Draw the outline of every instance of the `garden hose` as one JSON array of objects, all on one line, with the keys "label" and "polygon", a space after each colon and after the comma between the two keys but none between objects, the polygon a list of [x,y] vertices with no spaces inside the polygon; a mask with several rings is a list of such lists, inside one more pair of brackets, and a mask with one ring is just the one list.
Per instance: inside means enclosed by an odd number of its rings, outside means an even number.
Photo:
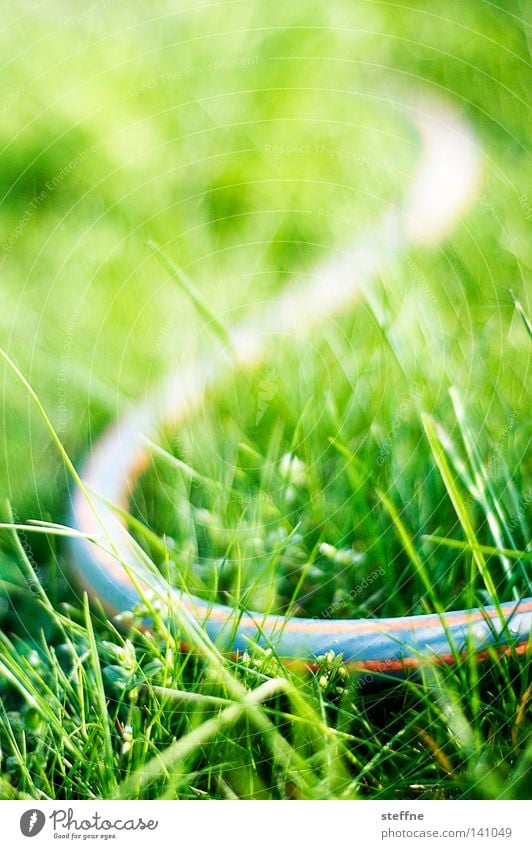
[{"label": "garden hose", "polygon": [[[529,642],[532,619],[532,597],[466,610],[403,617],[348,620],[288,617],[236,609],[202,599],[168,586],[127,531],[125,514],[138,479],[150,463],[150,451],[145,437],[155,438],[161,425],[177,427],[200,407],[206,391],[237,366],[245,368],[263,361],[273,334],[308,334],[315,326],[364,298],[367,288],[383,268],[417,244],[435,244],[445,236],[473,200],[480,180],[480,158],[476,142],[466,121],[450,104],[431,98],[396,104],[419,137],[419,155],[406,196],[399,206],[387,209],[371,233],[315,267],[306,284],[293,283],[259,314],[236,325],[227,337],[227,352],[213,361],[203,358],[169,376],[157,390],[114,424],[95,445],[80,474],[81,482],[72,494],[70,525],[90,538],[74,537],[69,542],[73,570],[80,585],[112,616],[140,608],[147,596],[184,614],[188,622],[202,628],[221,651],[232,655],[251,651],[254,645],[271,648],[285,663],[316,667],[319,658],[332,650],[348,666],[396,676],[433,661],[450,664],[473,651],[479,659],[493,653],[524,652]],[[151,627],[146,618],[142,627]]]}]

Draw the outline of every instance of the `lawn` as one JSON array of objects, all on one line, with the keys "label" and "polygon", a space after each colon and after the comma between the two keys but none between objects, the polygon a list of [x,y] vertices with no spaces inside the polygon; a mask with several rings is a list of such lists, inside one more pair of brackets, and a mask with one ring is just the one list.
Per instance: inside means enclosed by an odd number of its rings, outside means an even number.
[{"label": "lawn", "polygon": [[[471,125],[482,160],[482,181],[473,203],[443,242],[413,246],[394,262],[384,261],[362,300],[305,336],[274,336],[261,364],[234,368],[208,390],[203,406],[178,427],[161,426],[152,462],[136,484],[130,507],[134,536],[173,585],[238,608],[329,618],[398,616],[489,604],[530,596],[530,311],[525,282],[532,263],[529,235],[532,205],[527,128],[530,72],[524,3],[477,0],[398,5],[369,0],[264,5],[253,0],[187,7],[176,0],[157,0],[142,11],[108,0],[90,5],[12,1],[1,31],[0,134],[0,343],[40,401],[2,360],[0,490],[3,522],[67,522],[72,478],[65,455],[79,468],[101,433],[164,375],[202,356],[214,362],[221,356],[220,335],[249,315],[262,314],[293,280],[305,281],[317,264],[373,230],[385,210],[399,205],[416,164],[419,142],[397,105],[404,96],[435,96],[451,102]],[[181,798],[438,799],[526,797],[532,758],[530,652],[493,653],[481,662],[472,649],[454,666],[429,664],[416,676],[399,681],[345,669],[341,657],[327,652],[313,671],[284,667],[272,646],[230,660],[177,610],[166,619],[150,608],[152,631],[141,631],[142,609],[109,621],[96,599],[85,599],[73,578],[65,538],[55,533],[0,531],[0,797],[7,799]],[[153,242],[187,275],[198,293],[195,303],[156,255]],[[39,402],[49,417],[63,450],[42,418]]]}]

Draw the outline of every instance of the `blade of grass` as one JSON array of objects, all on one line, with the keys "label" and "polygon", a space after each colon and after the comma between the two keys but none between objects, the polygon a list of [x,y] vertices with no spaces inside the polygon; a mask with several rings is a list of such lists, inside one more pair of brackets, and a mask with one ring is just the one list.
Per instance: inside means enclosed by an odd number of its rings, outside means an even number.
[{"label": "blade of grass", "polygon": [[194,306],[198,313],[207,323],[210,328],[222,343],[227,350],[232,351],[233,347],[229,331],[223,326],[209,308],[205,300],[195,286],[182,269],[181,269],[171,260],[154,240],[150,239],[147,243],[150,248],[173,278]]}]

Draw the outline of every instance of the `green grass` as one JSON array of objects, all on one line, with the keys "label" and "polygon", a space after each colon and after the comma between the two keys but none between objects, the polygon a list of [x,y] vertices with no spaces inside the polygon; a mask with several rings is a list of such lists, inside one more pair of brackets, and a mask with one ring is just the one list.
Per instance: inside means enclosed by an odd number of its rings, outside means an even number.
[{"label": "green grass", "polygon": [[[530,182],[526,155],[528,55],[521,3],[452,2],[402,7],[376,2],[305,3],[288,8],[232,3],[188,11],[170,0],[161,0],[142,13],[103,3],[70,18],[54,3],[25,15],[13,4],[0,33],[4,69],[0,91],[1,292],[0,343],[30,382],[68,454],[77,464],[101,431],[169,367],[202,353],[217,358],[223,329],[282,291],[286,282],[376,222],[385,205],[400,198],[415,160],[416,141],[391,102],[399,91],[424,87],[451,98],[469,117],[484,152],[484,177],[477,202],[444,245],[414,249],[376,282],[367,301],[303,341],[274,340],[264,366],[232,375],[211,391],[202,410],[176,432],[162,431],[152,465],[137,486],[131,512],[167,545],[165,566],[172,580],[203,596],[248,607],[320,616],[397,615],[509,600],[530,593],[530,469],[528,463],[530,308],[524,281],[530,266]],[[285,669],[273,653],[254,648],[238,664],[225,659],[179,610],[150,636],[139,631],[136,617],[111,623],[72,586],[61,535],[0,532],[0,797],[4,798],[516,798],[526,796],[531,760],[529,655],[493,656],[481,665],[472,653],[452,668],[430,666],[417,679],[380,686],[375,676],[347,675],[340,657],[326,656],[315,674]],[[8,369],[2,372],[0,487],[4,522],[63,521],[67,506],[68,466],[27,389]],[[193,284],[193,299],[155,257],[148,241],[158,243]],[[199,304],[217,318],[219,337],[206,328]],[[158,564],[162,546],[136,532]],[[178,650],[183,636],[196,649],[187,655]]]},{"label": "green grass", "polygon": [[[170,559],[174,584],[183,580],[188,588],[212,598],[215,587],[218,596],[254,609],[294,607],[298,615],[321,616],[332,606],[337,616],[390,615],[425,612],[438,598],[441,609],[480,604],[498,593],[503,598],[526,596],[529,586],[524,564],[527,534],[524,522],[511,526],[512,490],[525,474],[519,454],[505,453],[514,475],[487,469],[486,451],[467,417],[456,421],[450,397],[435,407],[449,422],[449,432],[422,411],[435,409],[418,388],[430,384],[430,374],[419,374],[411,385],[378,332],[371,341],[367,311],[362,308],[356,321],[326,331],[326,340],[299,344],[277,355],[272,351],[266,366],[250,375],[238,374],[208,394],[204,412],[165,437],[167,448],[156,451],[156,462],[138,485],[134,499],[135,515],[159,535],[159,543],[149,551],[164,556],[163,535],[173,538]],[[402,415],[376,397],[380,412],[362,407],[358,394],[360,383],[352,380],[349,363],[362,370],[368,361],[360,351],[353,358],[353,341],[364,333],[373,368],[384,372],[401,399]],[[412,529],[429,581],[411,569],[409,556],[378,491],[384,491],[396,503],[404,522]],[[424,539],[431,534],[466,540],[464,551]],[[352,590],[376,571],[371,593],[353,594]],[[495,553],[502,548],[516,548],[523,553],[517,560]],[[431,367],[433,349],[429,340],[421,360]],[[261,404],[261,386],[272,384],[267,404]],[[488,559],[476,547],[491,546]],[[494,392],[485,379],[482,393]]]}]

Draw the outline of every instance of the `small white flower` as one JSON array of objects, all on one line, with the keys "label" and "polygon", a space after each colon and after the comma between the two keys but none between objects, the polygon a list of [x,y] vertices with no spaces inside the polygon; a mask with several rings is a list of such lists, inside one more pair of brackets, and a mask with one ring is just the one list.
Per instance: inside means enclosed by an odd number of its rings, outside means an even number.
[{"label": "small white flower", "polygon": [[301,487],[306,485],[307,481],[306,464],[296,456],[289,452],[284,454],[280,461],[279,470],[283,478],[293,485]]},{"label": "small white flower", "polygon": [[340,566],[345,567],[358,564],[364,560],[364,555],[349,548],[343,548],[339,549],[333,545],[325,542],[320,545],[320,553],[329,560]]}]

